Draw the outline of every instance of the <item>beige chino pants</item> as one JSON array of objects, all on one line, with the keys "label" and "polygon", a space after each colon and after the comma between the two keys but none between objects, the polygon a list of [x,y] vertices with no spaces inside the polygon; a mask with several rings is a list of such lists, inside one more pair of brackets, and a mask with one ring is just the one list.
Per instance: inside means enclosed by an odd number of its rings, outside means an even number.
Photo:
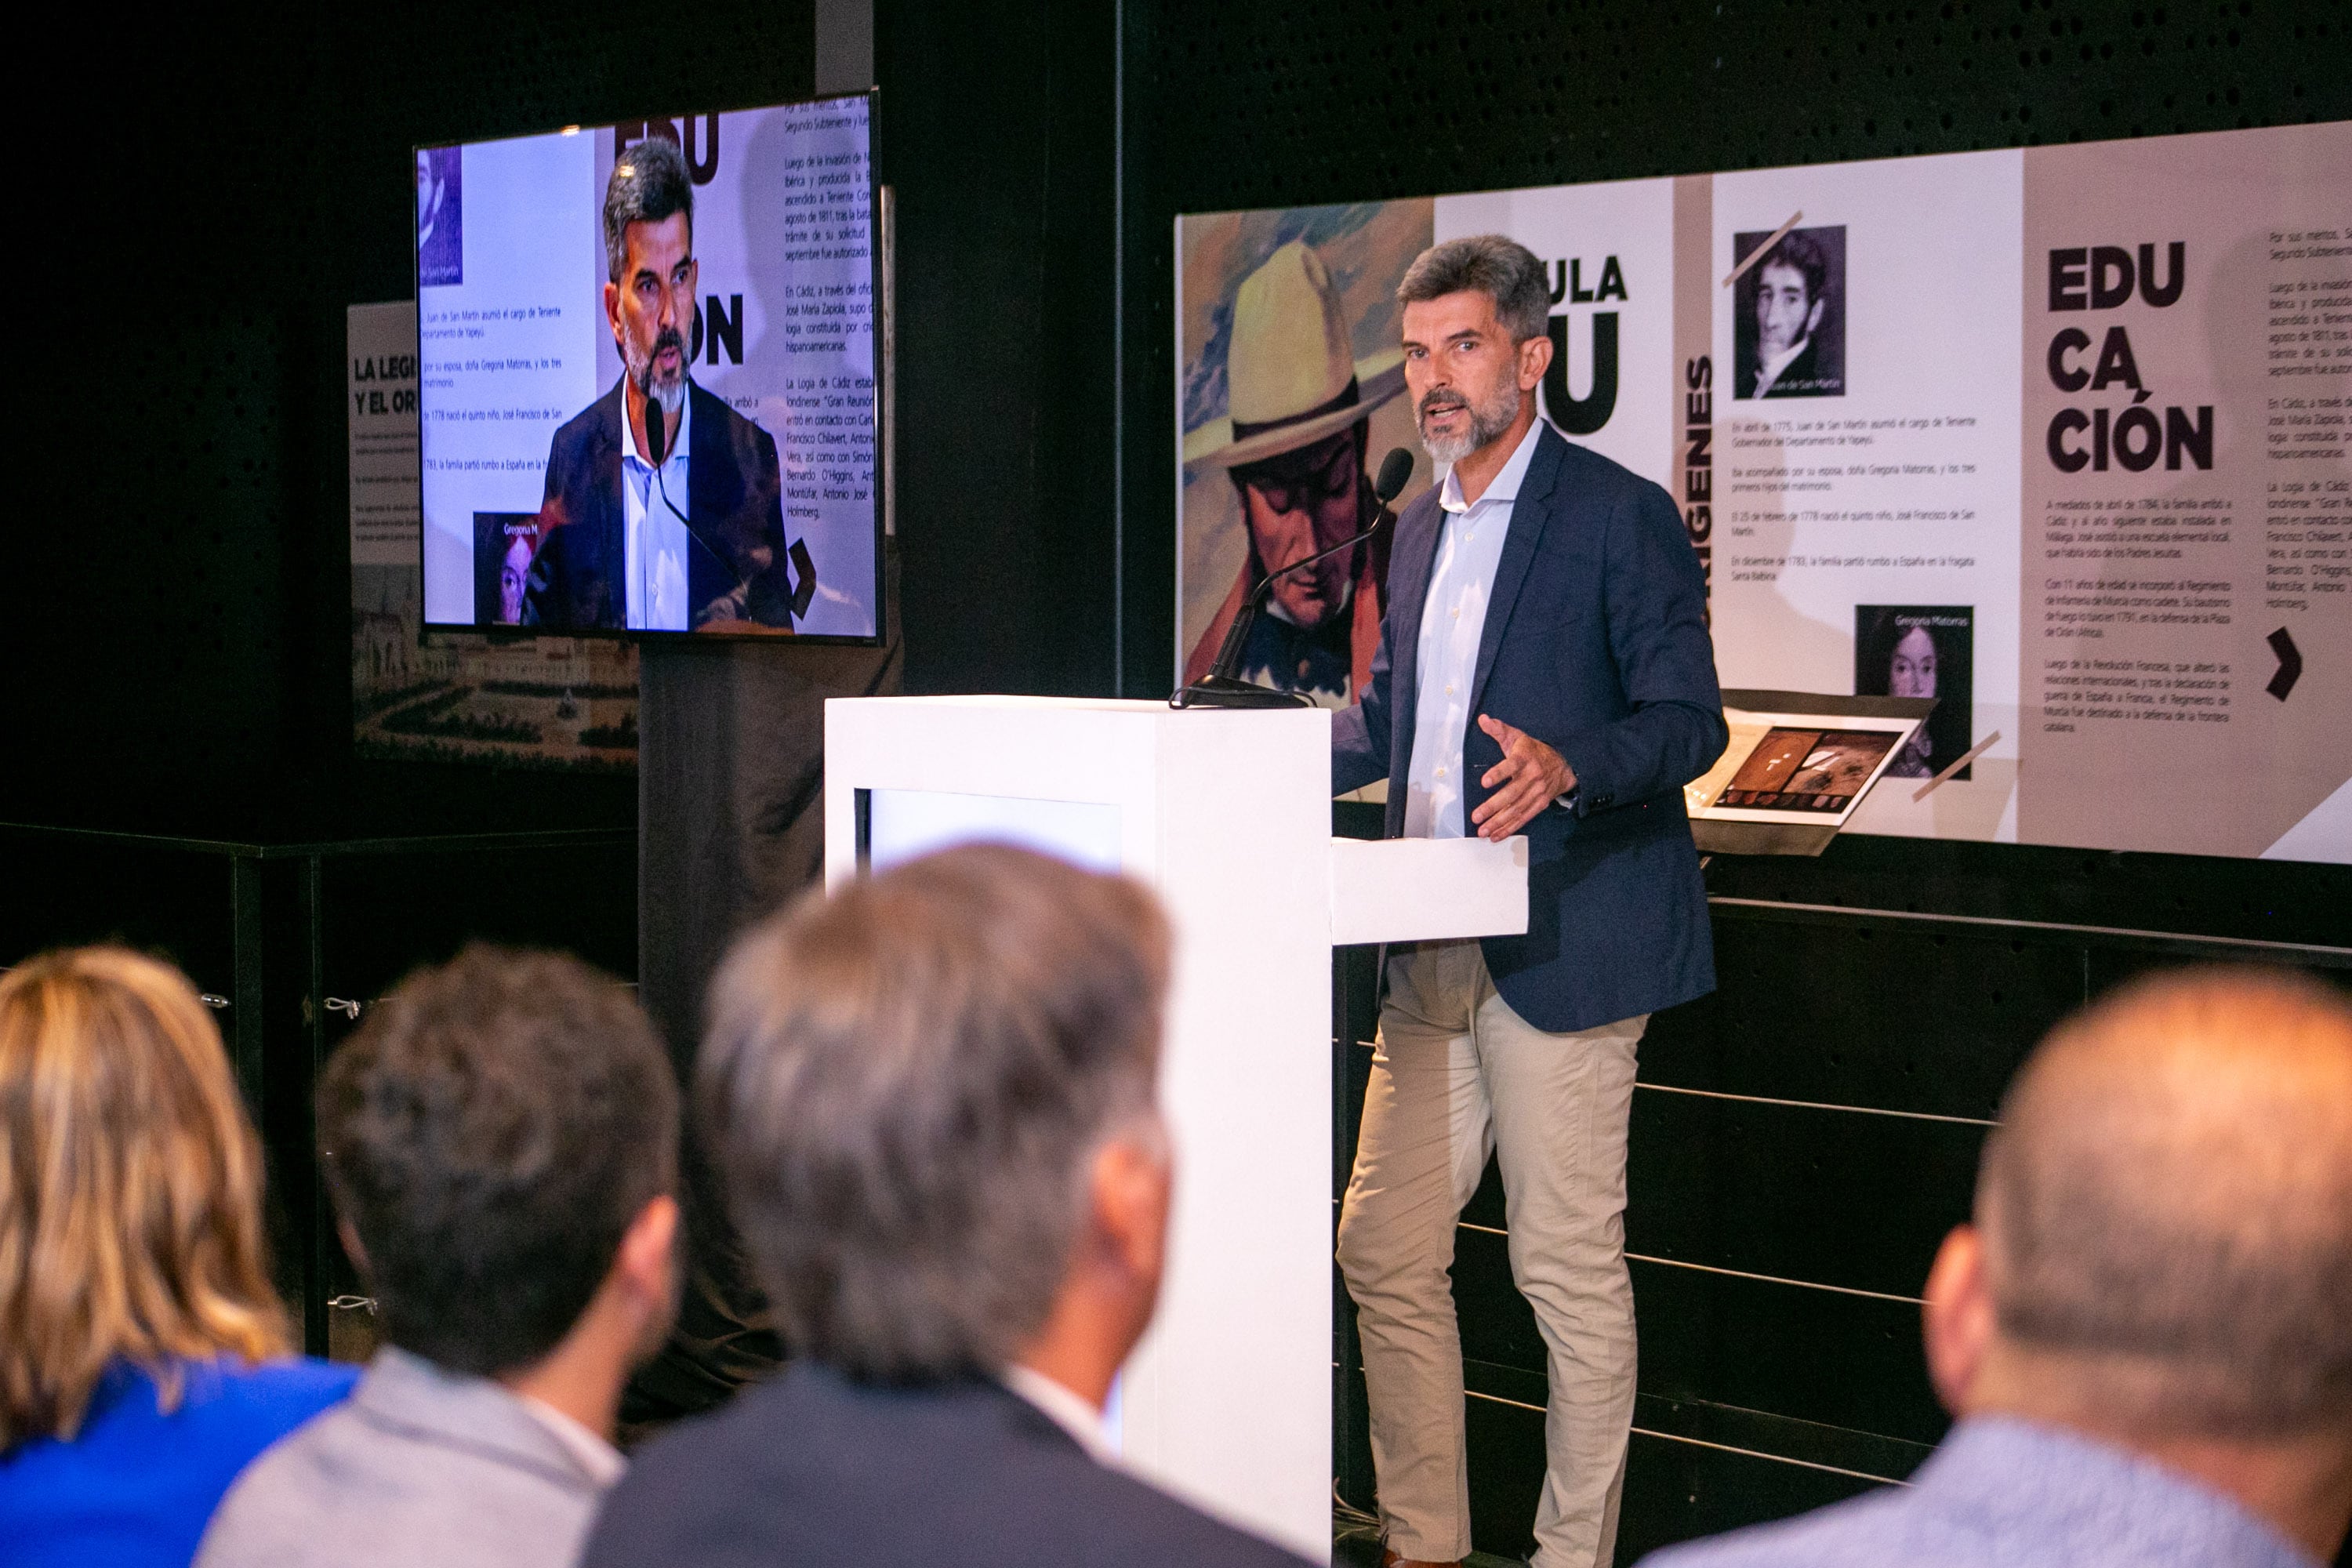
[{"label": "beige chino pants", "polygon": [[1532,1308],[1548,1351],[1547,1475],[1536,1524],[1538,1568],[1606,1568],[1612,1560],[1635,1382],[1635,1338],[1631,1286],[1622,1250],[1628,1115],[1644,1016],[1580,1032],[1550,1034],[1528,1026],[1496,994],[1475,941],[1393,949],[1359,1148],[1339,1230],[1339,1261],[1359,1311],[1380,1507],[1387,1545],[1405,1558],[1448,1563],[1471,1548],[1460,1336],[1449,1282],[1456,1224],[1491,1152],[1497,1157],[1507,1202],[1509,1256],[1517,1286]]}]

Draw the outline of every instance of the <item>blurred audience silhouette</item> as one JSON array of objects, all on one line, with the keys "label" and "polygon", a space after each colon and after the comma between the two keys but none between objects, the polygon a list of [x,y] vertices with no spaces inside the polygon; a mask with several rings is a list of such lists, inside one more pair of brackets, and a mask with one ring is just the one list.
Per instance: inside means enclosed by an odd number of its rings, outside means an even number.
[{"label": "blurred audience silhouette", "polygon": [[1906,1489],[1884,1490],[1796,1519],[1652,1554],[1647,1568],[2309,1568],[2336,1553],[2352,1517],[2352,1005],[2315,981],[2259,972],[2203,971],[2151,978],[2123,987],[2053,1033],[2013,1081],[1982,1158],[1972,1221],[1948,1236],[1928,1277],[1925,1325],[1929,1373],[1957,1424]]},{"label": "blurred audience silhouette", "polygon": [[120,948],[96,947],[37,955],[0,975],[0,1557],[14,1568],[184,1568],[222,1494],[255,1455],[350,1392],[352,1370],[289,1357],[288,1322],[268,1278],[262,1211],[263,1160],[217,1029],[192,984],[171,966]]},{"label": "blurred audience silhouette", "polygon": [[1150,1321],[1160,1286],[1171,1189],[1170,1151],[1155,1093],[1171,941],[1165,916],[1141,886],[1003,846],[951,849],[797,903],[744,936],[719,974],[696,1090],[730,1182],[734,1213],[798,1361],[778,1378],[648,1444],[608,1500],[585,1556],[595,1568],[841,1562],[884,1567],[959,1562],[1030,1565],[1285,1564],[1297,1559],[1175,1501],[1116,1467],[1103,1414],[1117,1372]]},{"label": "blurred audience silhouette", "polygon": [[[567,956],[478,946],[403,982],[330,1063],[316,1097],[319,1151],[346,1247],[375,1295],[383,1345],[363,1373],[294,1357],[264,1258],[261,1154],[211,1015],[177,970],[116,947],[49,952],[0,975],[0,1551],[11,1567],[735,1568],[760,1563],[1296,1565],[1287,1552],[1162,1494],[1120,1467],[1115,1381],[1156,1308],[1174,1176],[1156,1089],[1171,945],[1166,916],[1142,886],[1010,847],[956,847],[795,902],[741,937],[716,978],[695,1098],[794,1364],[720,1410],[658,1435],[629,1465],[612,1442],[622,1388],[676,1312],[679,1093],[667,1053],[625,989]],[[1926,1286],[1927,1363],[1955,1426],[1907,1486],[1650,1556],[1647,1568],[2313,1568],[2340,1552],[2352,1498],[2352,1004],[2309,978],[2217,968],[2142,977],[2054,1029],[2018,1073],[1983,1150],[1971,1220],[1947,1237]]]},{"label": "blurred audience silhouette", "polygon": [[570,957],[478,946],[403,982],[332,1059],[318,1092],[318,1142],[347,1249],[375,1296],[383,1341],[349,1402],[269,1451],[235,1484],[203,1541],[202,1568],[570,1568],[601,1496],[625,1468],[611,1438],[621,1390],[631,1368],[658,1345],[674,1311],[677,1087],[667,1053],[625,989]]}]

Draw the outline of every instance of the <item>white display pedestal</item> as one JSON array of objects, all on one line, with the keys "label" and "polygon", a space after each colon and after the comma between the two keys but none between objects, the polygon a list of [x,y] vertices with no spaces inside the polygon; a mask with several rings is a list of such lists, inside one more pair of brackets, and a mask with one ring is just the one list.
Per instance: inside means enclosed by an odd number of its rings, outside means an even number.
[{"label": "white display pedestal", "polygon": [[1122,1450],[1139,1471],[1209,1510],[1320,1561],[1331,1543],[1332,1193],[1330,948],[1335,944],[1499,934],[1526,929],[1526,842],[1334,840],[1330,835],[1330,713],[1318,709],[1174,711],[1162,703],[967,697],[830,700],[825,709],[827,886],[858,875],[869,847],[877,859],[960,838],[1007,837],[1059,846],[1075,859],[1120,868],[1154,887],[1171,912],[1178,940],[1160,1089],[1176,1146],[1178,1184],[1167,1276],[1156,1323],[1122,1374],[1119,1414]]}]

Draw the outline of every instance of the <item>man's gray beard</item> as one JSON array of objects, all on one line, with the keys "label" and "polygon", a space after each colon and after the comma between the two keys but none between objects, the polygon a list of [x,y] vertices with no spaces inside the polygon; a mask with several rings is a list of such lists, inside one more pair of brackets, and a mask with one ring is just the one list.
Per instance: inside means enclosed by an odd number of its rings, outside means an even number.
[{"label": "man's gray beard", "polygon": [[1502,389],[1494,406],[1484,408],[1469,404],[1470,427],[1460,436],[1450,438],[1431,437],[1418,411],[1415,416],[1425,448],[1435,462],[1449,465],[1457,462],[1507,432],[1519,412],[1518,390],[1514,384]]},{"label": "man's gray beard", "polygon": [[683,371],[675,384],[666,387],[656,384],[649,359],[644,368],[632,367],[633,376],[648,403],[659,407],[666,413],[677,413],[685,403],[689,378]]},{"label": "man's gray beard", "polygon": [[[664,387],[656,384],[654,357],[664,344],[657,342],[651,350],[643,352],[642,360],[635,353],[629,354],[626,369],[631,380],[636,384],[646,399],[668,413],[677,413],[684,405],[691,374],[682,363],[678,379],[674,385]],[[686,358],[683,343],[678,343],[681,363]]]}]

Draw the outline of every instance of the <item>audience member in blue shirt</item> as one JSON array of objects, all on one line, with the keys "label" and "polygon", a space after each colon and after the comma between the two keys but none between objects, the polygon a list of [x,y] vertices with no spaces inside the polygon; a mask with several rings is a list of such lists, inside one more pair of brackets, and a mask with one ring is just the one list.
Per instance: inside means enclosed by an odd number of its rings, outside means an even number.
[{"label": "audience member in blue shirt", "polygon": [[355,1370],[288,1358],[285,1314],[268,1281],[261,1209],[262,1152],[239,1100],[219,1033],[187,979],[167,965],[119,948],[91,948],[41,955],[0,976],[0,1536],[10,1568],[186,1568],[212,1511],[237,1473],[266,1447],[349,1392]]},{"label": "audience member in blue shirt", "polygon": [[2260,973],[2209,972],[2152,978],[2121,991],[2055,1032],[2019,1075],[1982,1158],[1973,1222],[1948,1237],[1927,1284],[1927,1358],[1939,1394],[1959,1421],[1906,1488],[1886,1489],[1796,1519],[1654,1554],[1646,1568],[2316,1568],[2336,1554],[2352,1521],[2352,1006],[2317,983]]}]

